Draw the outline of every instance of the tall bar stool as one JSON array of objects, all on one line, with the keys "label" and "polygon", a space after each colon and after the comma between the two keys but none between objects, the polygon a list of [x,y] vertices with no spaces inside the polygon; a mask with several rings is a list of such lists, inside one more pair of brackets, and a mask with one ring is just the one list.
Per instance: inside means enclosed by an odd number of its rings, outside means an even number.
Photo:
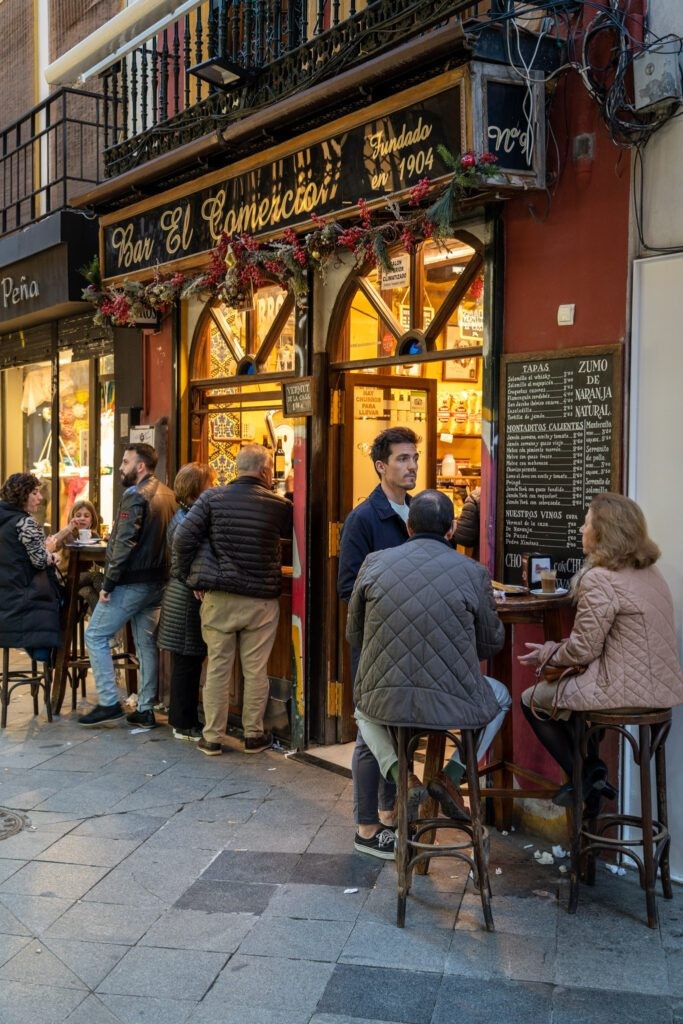
[{"label": "tall bar stool", "polygon": [[[480,896],[487,931],[495,931],[491,908],[491,893],[488,874],[488,832],[482,822],[476,750],[480,730],[463,729],[456,733],[445,730],[438,730],[453,741],[465,765],[470,807],[470,822],[442,817],[419,819],[415,822],[408,822],[408,773],[416,748],[422,737],[437,730],[416,730],[398,726],[397,735],[399,770],[397,801],[398,823],[396,843],[396,861],[398,880],[397,926],[404,927],[407,897],[410,891],[413,871],[418,865],[429,862],[432,857],[453,857],[467,863],[472,871]],[[440,830],[458,831],[465,834],[463,840],[433,846],[434,833]]]},{"label": "tall bar stool", "polygon": [[30,686],[33,700],[34,715],[38,716],[39,710],[38,701],[40,688],[43,689],[44,699],[48,721],[52,722],[51,692],[52,674],[52,667],[50,662],[40,662],[40,670],[36,660],[31,659],[31,670],[10,670],[9,665],[10,652],[12,648],[4,647],[2,651],[2,675],[0,695],[1,710],[0,715],[0,728],[6,728],[8,708],[12,692],[19,687],[26,685]]},{"label": "tall bar stool", "polygon": [[[573,810],[569,912],[575,914],[578,904],[580,879],[591,885],[595,884],[596,852],[606,850],[629,857],[638,867],[641,888],[645,891],[648,926],[655,929],[658,924],[655,891],[656,880],[659,872],[664,899],[672,899],[669,859],[671,837],[668,827],[665,745],[672,723],[671,709],[626,709],[574,712]],[[585,811],[582,799],[582,768],[591,743],[596,752],[606,729],[610,729],[622,735],[629,745],[634,762],[639,768],[641,815],[615,813],[591,815]],[[657,819],[653,818],[651,787],[651,761],[654,756],[655,764]],[[636,838],[627,838],[623,832],[626,828],[638,831]],[[628,726],[637,727],[638,737],[628,731]],[[642,845],[642,858],[635,850]]]}]

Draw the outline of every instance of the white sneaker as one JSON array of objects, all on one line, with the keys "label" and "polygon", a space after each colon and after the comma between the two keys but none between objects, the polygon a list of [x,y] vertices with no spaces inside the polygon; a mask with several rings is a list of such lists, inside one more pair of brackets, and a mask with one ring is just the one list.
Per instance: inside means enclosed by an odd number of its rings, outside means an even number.
[{"label": "white sneaker", "polygon": [[202,730],[197,728],[185,729],[179,729],[173,728],[173,738],[183,741],[187,741],[196,743],[202,738]]}]

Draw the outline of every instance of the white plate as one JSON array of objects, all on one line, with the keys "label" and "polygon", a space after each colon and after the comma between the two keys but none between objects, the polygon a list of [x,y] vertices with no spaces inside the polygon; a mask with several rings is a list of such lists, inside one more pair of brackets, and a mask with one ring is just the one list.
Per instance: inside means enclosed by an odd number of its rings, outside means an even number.
[{"label": "white plate", "polygon": [[98,538],[97,540],[91,540],[87,541],[75,540],[70,542],[68,546],[91,546],[100,546],[106,542]]},{"label": "white plate", "polygon": [[560,587],[555,589],[554,593],[548,593],[543,591],[542,588],[533,588],[529,591],[533,596],[540,597],[560,596],[568,593],[568,589]]}]

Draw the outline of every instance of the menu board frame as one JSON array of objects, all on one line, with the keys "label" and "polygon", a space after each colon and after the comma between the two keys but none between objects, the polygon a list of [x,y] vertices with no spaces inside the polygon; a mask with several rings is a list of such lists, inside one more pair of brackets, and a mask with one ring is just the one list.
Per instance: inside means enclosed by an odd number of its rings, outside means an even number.
[{"label": "menu board frame", "polygon": [[[620,487],[622,464],[623,382],[623,346],[619,343],[577,348],[544,350],[537,352],[513,353],[501,356],[501,380],[499,404],[499,443],[496,539],[496,578],[502,581],[520,583],[517,567],[512,568],[507,564],[509,551],[505,547],[507,436],[508,370],[512,364],[526,363],[531,365],[557,361],[576,360],[578,373],[581,359],[590,361],[607,356],[611,358],[610,384],[612,393],[610,400],[612,404],[610,421],[611,427],[610,490],[618,491]],[[571,573],[558,573],[558,585],[565,585]],[[542,554],[550,554],[554,556],[552,551],[541,551]],[[575,549],[568,549],[574,557]],[[580,549],[576,549],[578,558],[581,554]]]}]

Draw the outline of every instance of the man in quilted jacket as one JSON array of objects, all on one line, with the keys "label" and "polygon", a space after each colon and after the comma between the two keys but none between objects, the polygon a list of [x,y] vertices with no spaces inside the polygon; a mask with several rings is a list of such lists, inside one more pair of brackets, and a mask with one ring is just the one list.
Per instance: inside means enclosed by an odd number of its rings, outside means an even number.
[{"label": "man in quilted jacket", "polygon": [[[452,503],[445,494],[428,489],[412,499],[408,519],[409,540],[403,546],[368,555],[360,569],[349,605],[346,636],[350,644],[362,648],[354,686],[356,720],[385,777],[397,780],[398,758],[389,726],[434,728],[482,728],[477,751],[479,761],[484,757],[512,703],[506,686],[482,674],[479,662],[497,653],[504,644],[504,627],[497,614],[490,579],[484,566],[455,551],[450,544],[455,526]],[[427,787],[449,817],[462,818],[466,813],[458,786],[465,772],[457,753]],[[411,793],[413,818],[425,791],[414,778]]]},{"label": "man in quilted jacket", "polygon": [[293,503],[273,492],[273,454],[261,445],[251,444],[241,448],[236,460],[238,476],[227,485],[203,491],[175,532],[172,557],[179,577],[185,580],[201,600],[202,635],[209,654],[203,698],[205,725],[198,749],[206,755],[220,755],[228,716],[230,683],[238,644],[244,681],[242,712],[245,753],[257,753],[272,746],[272,734],[264,732],[263,717],[269,694],[267,664],[274,643],[279,617],[279,598],[282,588],[281,563],[281,538],[291,537]]}]

